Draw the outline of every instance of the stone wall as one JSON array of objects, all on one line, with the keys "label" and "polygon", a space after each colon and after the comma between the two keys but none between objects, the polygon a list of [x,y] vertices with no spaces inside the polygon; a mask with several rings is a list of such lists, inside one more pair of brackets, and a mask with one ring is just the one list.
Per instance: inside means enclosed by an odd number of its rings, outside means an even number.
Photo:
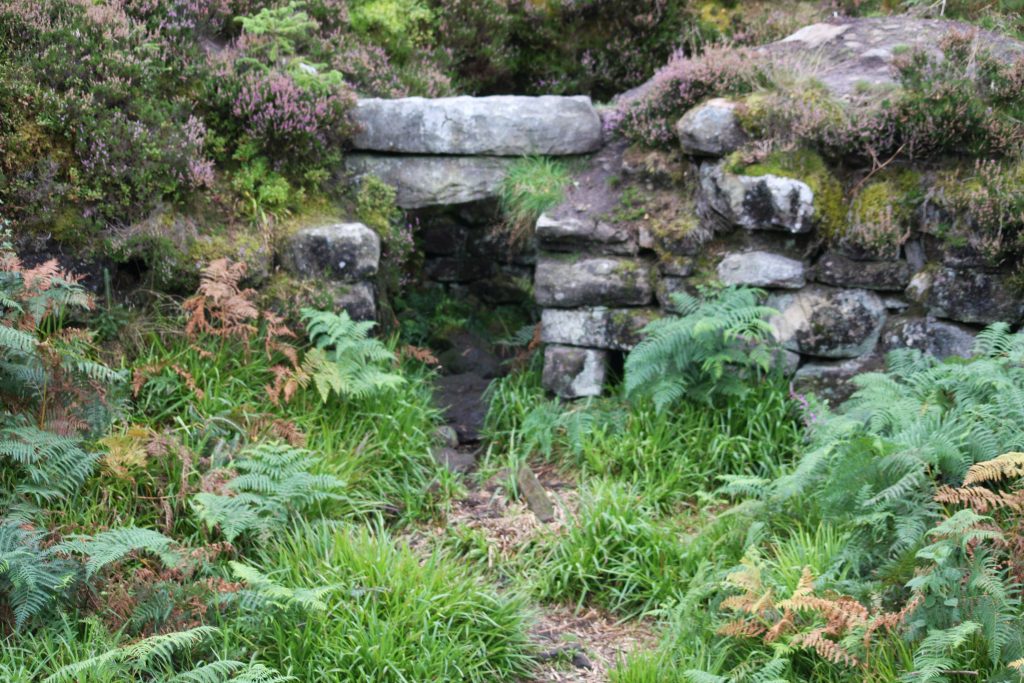
[{"label": "stone wall", "polygon": [[759,287],[769,291],[768,305],[780,311],[771,321],[797,385],[833,399],[842,399],[851,388],[844,381],[854,374],[880,367],[886,350],[915,347],[940,357],[969,354],[976,332],[985,324],[1003,320],[1016,325],[1024,316],[1024,300],[1009,282],[1008,264],[993,264],[969,248],[942,240],[936,222],[927,203],[908,222],[906,238],[883,254],[827,237],[822,227],[824,212],[810,182],[768,173],[752,176],[730,172],[726,157],[746,141],[731,103],[714,99],[686,114],[677,126],[680,148],[675,154],[633,150],[614,143],[595,155],[561,205],[539,219],[536,230],[540,249],[535,281],[536,302],[542,309],[542,339],[546,343],[545,384],[566,399],[598,394],[610,357],[634,346],[641,326],[671,307],[669,294],[714,281]]},{"label": "stone wall", "polygon": [[[936,225],[950,219],[925,203],[901,241],[883,254],[825,236],[829,196],[812,180],[771,173],[744,176],[727,157],[750,140],[738,122],[736,103],[714,99],[687,113],[676,126],[680,148],[673,153],[629,149],[622,141],[602,142],[600,117],[586,98],[462,98],[361,101],[356,114],[362,129],[346,164],[356,180],[371,173],[396,187],[399,204],[416,226],[426,279],[494,304],[516,301],[531,278],[545,347],[544,385],[565,399],[599,394],[614,358],[636,345],[641,327],[671,308],[671,294],[714,281],[765,288],[778,315],[771,321],[797,384],[840,399],[850,376],[879,366],[887,349],[912,346],[940,356],[968,354],[979,327],[997,320],[1020,323],[1024,305],[1009,283],[1006,268],[988,262],[970,249],[943,241]],[[500,218],[495,200],[502,177],[516,155],[588,155],[567,191],[566,200],[537,220],[534,245],[514,250],[495,240],[493,226]],[[351,223],[300,230],[285,261],[295,270],[325,271],[344,288],[338,303],[372,316],[372,282],[380,245]]]}]

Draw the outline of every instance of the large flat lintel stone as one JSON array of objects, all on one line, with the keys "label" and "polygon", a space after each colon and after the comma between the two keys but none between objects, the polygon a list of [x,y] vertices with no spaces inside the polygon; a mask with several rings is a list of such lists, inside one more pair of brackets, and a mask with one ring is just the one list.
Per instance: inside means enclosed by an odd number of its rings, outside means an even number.
[{"label": "large flat lintel stone", "polygon": [[398,153],[421,154],[518,156],[535,154],[546,155],[570,155],[594,152],[601,146],[602,128],[600,119],[588,96],[504,96],[482,97],[461,96],[430,99],[416,97],[393,99],[363,99],[358,101],[353,116],[357,129],[352,142],[354,149]]}]

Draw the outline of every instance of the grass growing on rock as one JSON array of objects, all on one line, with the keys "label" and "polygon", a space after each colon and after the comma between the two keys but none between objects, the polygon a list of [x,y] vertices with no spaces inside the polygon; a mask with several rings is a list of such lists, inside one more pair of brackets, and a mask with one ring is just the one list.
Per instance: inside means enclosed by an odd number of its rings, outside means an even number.
[{"label": "grass growing on rock", "polygon": [[544,212],[562,202],[564,191],[570,180],[569,168],[564,162],[544,157],[526,157],[517,160],[510,166],[499,188],[499,200],[504,216],[504,229],[512,243],[522,243],[531,239],[537,218]]}]

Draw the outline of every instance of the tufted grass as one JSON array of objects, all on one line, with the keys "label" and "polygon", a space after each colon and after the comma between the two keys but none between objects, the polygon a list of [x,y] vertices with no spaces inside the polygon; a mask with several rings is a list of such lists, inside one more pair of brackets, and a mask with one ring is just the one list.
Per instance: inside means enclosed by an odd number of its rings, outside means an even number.
[{"label": "tufted grass", "polygon": [[407,681],[462,681],[476,683],[520,680],[532,671],[532,649],[527,639],[528,614],[523,597],[489,586],[474,569],[435,552],[423,555],[392,539],[387,533],[326,523],[299,529],[262,554],[263,565],[276,582],[294,588],[334,587],[326,599],[329,609],[321,614],[280,614],[264,617],[248,628],[235,631],[233,637],[258,650],[264,660],[304,681],[401,683]]},{"label": "tufted grass", "polygon": [[564,197],[564,191],[570,180],[570,169],[564,162],[543,157],[529,156],[518,160],[511,165],[499,189],[499,202],[504,215],[504,228],[511,242],[520,244],[528,241],[533,235],[534,224],[542,213],[560,203]]}]

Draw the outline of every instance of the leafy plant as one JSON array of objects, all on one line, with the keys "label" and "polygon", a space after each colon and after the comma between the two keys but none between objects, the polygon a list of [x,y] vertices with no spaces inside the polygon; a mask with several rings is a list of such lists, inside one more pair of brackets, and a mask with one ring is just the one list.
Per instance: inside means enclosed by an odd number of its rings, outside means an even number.
[{"label": "leafy plant", "polygon": [[743,394],[747,389],[746,379],[751,372],[767,372],[773,359],[767,343],[773,330],[766,320],[775,310],[757,304],[763,294],[758,290],[743,287],[704,291],[702,299],[686,293],[675,293],[671,297],[676,315],[653,321],[642,330],[643,338],[627,357],[625,383],[627,394],[650,394],[658,410],[664,410],[684,398],[709,403],[726,396]]},{"label": "leafy plant", "polygon": [[312,472],[321,461],[307,451],[287,445],[266,443],[245,449],[230,465],[235,476],[226,482],[221,493],[199,492],[192,497],[191,504],[200,520],[210,529],[217,527],[228,541],[233,541],[241,535],[265,539],[273,532],[282,530],[298,515],[309,512],[327,502],[340,499],[346,482],[332,476]]},{"label": "leafy plant", "polygon": [[400,375],[385,369],[385,364],[395,364],[395,355],[381,342],[368,336],[375,322],[353,322],[345,310],[338,314],[310,309],[303,309],[302,314],[309,338],[314,347],[306,353],[301,366],[305,374],[302,380],[304,386],[312,382],[324,403],[334,394],[343,399],[368,397],[399,385],[405,381]]},{"label": "leafy plant", "polygon": [[15,627],[20,628],[51,605],[72,583],[76,575],[77,565],[61,558],[55,549],[42,547],[45,532],[27,529],[15,521],[2,520],[0,524],[0,596],[13,614]]}]

